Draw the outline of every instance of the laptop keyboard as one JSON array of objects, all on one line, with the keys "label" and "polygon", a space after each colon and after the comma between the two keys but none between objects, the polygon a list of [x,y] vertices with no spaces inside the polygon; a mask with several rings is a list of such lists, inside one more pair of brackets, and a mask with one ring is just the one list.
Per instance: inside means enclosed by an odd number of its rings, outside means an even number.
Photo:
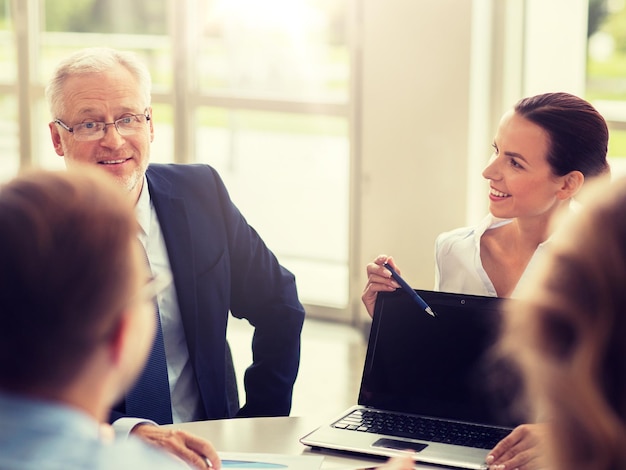
[{"label": "laptop keyboard", "polygon": [[485,426],[438,420],[415,416],[410,416],[367,410],[355,410],[331,426],[335,428],[366,432],[405,438],[485,449],[491,449],[503,438],[510,433],[510,430]]}]

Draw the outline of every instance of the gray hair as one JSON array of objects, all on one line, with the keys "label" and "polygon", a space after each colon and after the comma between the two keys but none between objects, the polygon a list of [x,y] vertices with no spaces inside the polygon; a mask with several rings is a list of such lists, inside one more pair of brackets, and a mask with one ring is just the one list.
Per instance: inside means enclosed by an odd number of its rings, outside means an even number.
[{"label": "gray hair", "polygon": [[80,50],[70,55],[58,64],[51,79],[45,88],[45,94],[52,117],[57,118],[64,115],[65,109],[63,89],[65,81],[71,76],[87,73],[96,73],[108,71],[117,65],[123,66],[136,78],[141,93],[145,102],[145,107],[149,107],[151,102],[151,76],[147,67],[134,52],[126,51],[119,51],[111,48],[101,47],[93,47]]}]

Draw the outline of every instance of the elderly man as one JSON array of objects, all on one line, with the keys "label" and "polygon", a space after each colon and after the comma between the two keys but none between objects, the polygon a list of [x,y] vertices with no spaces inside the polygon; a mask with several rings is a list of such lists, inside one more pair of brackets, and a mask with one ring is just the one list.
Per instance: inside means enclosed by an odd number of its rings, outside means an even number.
[{"label": "elderly man", "polygon": [[[170,274],[174,281],[158,300],[159,319],[153,352],[142,377],[112,413],[116,429],[134,432],[159,445],[163,445],[182,457],[195,450],[184,442],[172,442],[158,426],[144,425],[147,419],[160,424],[230,417],[288,415],[299,364],[301,330],[305,312],[298,299],[294,276],[283,267],[231,201],[218,173],[207,165],[149,165],[150,146],[154,136],[150,91],[151,81],[146,66],[131,53],[105,48],[94,48],[78,51],[60,63],[45,90],[53,120],[49,125],[55,152],[64,158],[68,169],[80,164],[93,165],[112,175],[135,206],[140,228],[137,234],[145,247],[153,274]],[[252,345],[253,363],[245,372],[245,402],[239,410],[228,390],[226,329],[230,311],[237,318],[246,318],[255,328]],[[166,361],[151,360],[164,355]]]}]

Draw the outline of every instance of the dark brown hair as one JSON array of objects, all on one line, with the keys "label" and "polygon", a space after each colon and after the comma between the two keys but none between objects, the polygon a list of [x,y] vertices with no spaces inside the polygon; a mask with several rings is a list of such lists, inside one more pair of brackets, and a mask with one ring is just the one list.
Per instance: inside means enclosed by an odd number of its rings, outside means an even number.
[{"label": "dark brown hair", "polygon": [[516,113],[544,129],[549,136],[550,149],[547,159],[555,175],[562,176],[574,170],[580,171],[587,178],[597,176],[609,172],[609,167],[606,159],[609,134],[606,122],[600,113],[589,103],[583,99],[568,93],[558,92],[542,94],[522,99],[513,107]]},{"label": "dark brown hair", "polygon": [[132,207],[122,191],[101,171],[87,168],[68,172],[53,172],[35,171],[20,176],[0,188],[0,388],[18,391],[61,385],[71,379],[92,351],[115,327],[131,293],[132,277],[136,272],[131,269],[131,244],[136,238],[137,229]]}]

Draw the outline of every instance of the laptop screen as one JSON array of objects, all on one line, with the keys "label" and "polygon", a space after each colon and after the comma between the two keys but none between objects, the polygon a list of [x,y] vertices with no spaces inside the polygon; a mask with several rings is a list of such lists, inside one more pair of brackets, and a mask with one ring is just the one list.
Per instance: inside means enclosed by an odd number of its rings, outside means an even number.
[{"label": "laptop screen", "polygon": [[403,291],[399,289],[391,293],[378,294],[359,396],[359,405],[400,412],[476,423],[507,426],[516,426],[520,420],[514,418],[511,405],[514,390],[518,390],[515,373],[502,361],[494,361],[490,350],[497,338],[501,299],[497,298],[418,290],[418,294],[431,306],[437,317],[430,316]]}]

